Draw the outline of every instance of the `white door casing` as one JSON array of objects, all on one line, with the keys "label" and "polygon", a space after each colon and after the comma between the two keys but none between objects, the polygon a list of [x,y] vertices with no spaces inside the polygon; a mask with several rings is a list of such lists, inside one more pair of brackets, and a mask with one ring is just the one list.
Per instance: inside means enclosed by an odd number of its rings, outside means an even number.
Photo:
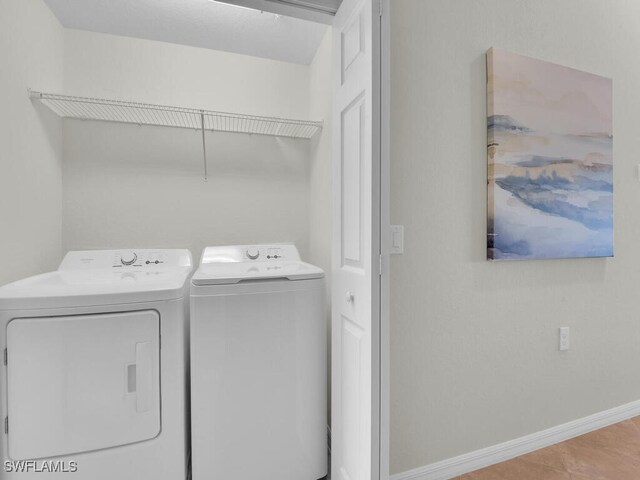
[{"label": "white door casing", "polygon": [[332,480],[367,480],[380,478],[380,160],[380,5],[377,0],[344,0],[334,20],[333,37],[334,131],[333,184],[332,357]]}]

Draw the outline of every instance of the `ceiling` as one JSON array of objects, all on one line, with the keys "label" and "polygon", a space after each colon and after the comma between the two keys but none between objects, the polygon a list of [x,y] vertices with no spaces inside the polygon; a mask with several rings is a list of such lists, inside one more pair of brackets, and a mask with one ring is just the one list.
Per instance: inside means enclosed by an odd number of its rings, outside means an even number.
[{"label": "ceiling", "polygon": [[254,10],[208,0],[44,0],[64,27],[212,49],[301,64],[310,64],[327,29],[325,25],[287,16]]}]

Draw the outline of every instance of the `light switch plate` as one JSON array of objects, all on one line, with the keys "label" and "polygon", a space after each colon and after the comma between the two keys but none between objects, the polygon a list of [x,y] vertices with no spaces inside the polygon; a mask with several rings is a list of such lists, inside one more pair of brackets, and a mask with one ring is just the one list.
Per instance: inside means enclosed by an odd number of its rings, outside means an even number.
[{"label": "light switch plate", "polygon": [[404,226],[400,225],[391,225],[390,236],[391,243],[390,248],[390,254],[403,254],[404,250]]},{"label": "light switch plate", "polygon": [[564,351],[569,350],[570,344],[570,332],[569,327],[560,327],[559,330],[559,349],[560,351]]}]

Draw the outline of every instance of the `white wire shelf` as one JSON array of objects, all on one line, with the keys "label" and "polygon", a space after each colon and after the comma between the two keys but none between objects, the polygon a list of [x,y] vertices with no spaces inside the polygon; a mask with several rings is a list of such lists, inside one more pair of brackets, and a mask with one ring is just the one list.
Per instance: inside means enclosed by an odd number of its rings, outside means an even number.
[{"label": "white wire shelf", "polygon": [[249,115],[142,103],[54,94],[31,91],[30,97],[39,101],[61,117],[135,124],[140,125],[163,126],[211,131],[242,133],[307,139],[312,138],[322,127],[324,122]]}]

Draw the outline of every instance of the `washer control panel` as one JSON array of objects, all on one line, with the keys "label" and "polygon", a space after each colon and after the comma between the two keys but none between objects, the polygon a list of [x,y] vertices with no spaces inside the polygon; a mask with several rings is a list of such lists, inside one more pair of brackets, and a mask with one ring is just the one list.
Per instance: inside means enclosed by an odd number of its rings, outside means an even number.
[{"label": "washer control panel", "polygon": [[260,260],[264,261],[273,260],[284,259],[285,255],[281,247],[249,247],[245,250],[246,260]]},{"label": "washer control panel", "polygon": [[299,260],[299,255],[296,248],[296,251],[291,250],[291,246],[295,249],[294,245],[272,246],[266,246],[259,245],[255,246],[249,246],[244,249],[244,261],[262,261],[291,260]]},{"label": "washer control panel", "polygon": [[296,247],[292,244],[274,244],[270,245],[246,245],[238,246],[208,247],[204,250],[201,262],[201,264],[216,263],[260,262],[291,261],[300,261],[300,256]]}]

